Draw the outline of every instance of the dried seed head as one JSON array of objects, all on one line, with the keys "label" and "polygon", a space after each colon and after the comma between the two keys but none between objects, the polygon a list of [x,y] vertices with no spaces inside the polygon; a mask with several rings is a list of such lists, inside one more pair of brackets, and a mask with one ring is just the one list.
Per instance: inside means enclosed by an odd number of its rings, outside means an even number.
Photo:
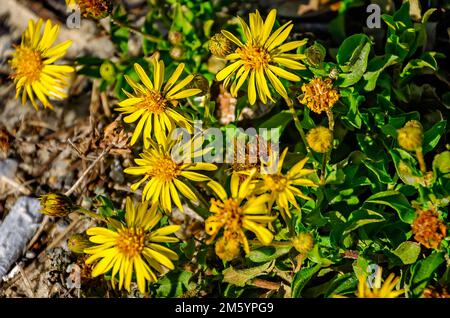
[{"label": "dried seed head", "polygon": [[209,42],[209,46],[210,52],[214,55],[218,57],[224,58],[235,50],[236,48],[235,44],[232,42],[221,33],[217,33],[211,38]]},{"label": "dried seed head", "polygon": [[399,144],[402,149],[409,151],[416,151],[422,147],[423,137],[423,130],[422,126],[419,122],[415,120],[411,120],[406,123],[404,127],[397,130],[397,139]]},{"label": "dried seed head", "polygon": [[314,246],[314,240],[313,236],[309,233],[305,232],[302,232],[292,239],[292,244],[297,251],[303,254],[305,254],[312,250]]},{"label": "dried seed head", "polygon": [[412,231],[414,235],[415,240],[422,244],[427,248],[438,248],[442,240],[446,237],[447,227],[443,221],[439,219],[439,214],[432,210],[419,210],[415,219],[412,225]]},{"label": "dried seed head", "polygon": [[311,129],[306,136],[308,144],[314,151],[320,153],[324,153],[331,149],[333,140],[333,134],[331,130],[325,127],[319,126],[318,127]]},{"label": "dried seed head", "polygon": [[215,251],[217,256],[221,259],[225,261],[230,261],[234,259],[239,255],[240,249],[240,245],[238,240],[237,239],[227,238],[224,236],[219,239],[218,240],[215,245]]}]

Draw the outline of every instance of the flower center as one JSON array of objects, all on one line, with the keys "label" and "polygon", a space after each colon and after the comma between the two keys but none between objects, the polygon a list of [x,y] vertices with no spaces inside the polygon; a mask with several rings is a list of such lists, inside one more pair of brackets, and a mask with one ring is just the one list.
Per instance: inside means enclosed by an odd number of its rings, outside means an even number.
[{"label": "flower center", "polygon": [[16,71],[11,75],[15,79],[19,79],[23,77],[27,78],[27,82],[30,83],[39,80],[41,72],[43,68],[43,64],[42,59],[40,52],[32,50],[31,48],[25,47],[17,47],[11,62],[11,67]]},{"label": "flower center", "polygon": [[161,159],[157,160],[157,162],[152,168],[148,174],[153,178],[155,178],[159,179],[163,181],[171,181],[177,177],[180,173],[180,171],[179,167],[170,157],[166,156],[167,157],[162,157]]},{"label": "flower center", "polygon": [[254,69],[266,68],[269,64],[271,57],[267,50],[263,48],[256,46],[248,46],[239,48],[235,51],[240,55],[240,59],[243,61],[246,68],[249,69],[256,70]]},{"label": "flower center", "polygon": [[166,107],[167,103],[166,99],[163,97],[161,93],[157,92],[150,91],[145,95],[143,97],[144,100],[139,104],[140,107],[157,114],[163,113]]},{"label": "flower center", "polygon": [[144,248],[145,244],[145,237],[144,232],[142,228],[126,228],[119,230],[119,236],[116,242],[118,248],[121,253],[127,255],[125,256],[133,257],[140,254]]},{"label": "flower center", "polygon": [[283,192],[287,185],[287,178],[281,175],[275,174],[273,175],[267,175],[267,176],[264,181],[267,188],[271,189],[272,192]]}]

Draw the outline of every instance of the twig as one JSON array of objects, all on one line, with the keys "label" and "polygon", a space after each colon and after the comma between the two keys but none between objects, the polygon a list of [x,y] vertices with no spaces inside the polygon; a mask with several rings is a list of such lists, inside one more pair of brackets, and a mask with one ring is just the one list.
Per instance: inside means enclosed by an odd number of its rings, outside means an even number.
[{"label": "twig", "polygon": [[100,160],[104,158],[111,149],[113,146],[113,144],[110,144],[107,148],[102,151],[102,152],[91,164],[83,173],[75,183],[69,190],[65,192],[66,197],[67,196],[71,195],[84,180],[89,173],[96,165]]},{"label": "twig", "polygon": [[30,297],[34,298],[35,296],[35,295],[32,289],[31,284],[27,276],[23,270],[21,265],[17,265],[21,276],[25,282],[26,287]]},{"label": "twig", "polygon": [[278,290],[281,286],[281,284],[276,282],[273,282],[257,278],[256,278],[252,280],[250,284],[257,287],[270,290]]},{"label": "twig", "polygon": [[25,195],[30,195],[31,192],[26,188],[20,184],[15,181],[11,179],[6,176],[2,175],[1,177],[0,175],[0,180],[10,185]]},{"label": "twig", "polygon": [[81,219],[77,217],[75,220],[73,220],[71,224],[60,234],[53,240],[51,244],[50,244],[46,247],[46,251],[47,251],[57,246],[62,239],[76,226],[78,225]]}]

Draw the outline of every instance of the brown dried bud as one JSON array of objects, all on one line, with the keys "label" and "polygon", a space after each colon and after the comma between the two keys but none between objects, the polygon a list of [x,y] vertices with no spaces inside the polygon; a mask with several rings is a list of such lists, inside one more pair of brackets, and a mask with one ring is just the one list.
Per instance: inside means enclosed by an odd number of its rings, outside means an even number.
[{"label": "brown dried bud", "polygon": [[439,219],[439,215],[435,211],[429,210],[419,210],[415,219],[412,225],[412,231],[414,235],[415,240],[423,245],[427,248],[438,248],[442,240],[446,237],[447,227],[443,221]]},{"label": "brown dried bud", "polygon": [[108,16],[112,12],[113,6],[113,0],[77,0],[80,10],[84,17],[88,17],[99,20],[104,18]]}]

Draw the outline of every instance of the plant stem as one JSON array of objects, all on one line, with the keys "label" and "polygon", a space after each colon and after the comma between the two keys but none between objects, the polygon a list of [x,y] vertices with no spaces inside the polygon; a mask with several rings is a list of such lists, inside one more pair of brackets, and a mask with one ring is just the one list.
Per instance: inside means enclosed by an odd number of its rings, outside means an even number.
[{"label": "plant stem", "polygon": [[326,168],[328,162],[329,152],[331,151],[327,151],[327,152],[323,154],[322,163],[321,171],[320,182],[323,186],[325,184],[325,180]]},{"label": "plant stem", "polygon": [[105,218],[91,211],[81,207],[77,207],[79,208],[74,212],[78,212],[88,216],[99,221],[105,221]]},{"label": "plant stem", "polygon": [[158,43],[162,40],[158,38],[142,32],[142,31],[137,28],[126,24],[122,22],[111,16],[111,21],[120,27],[129,29],[130,31],[140,35],[149,41],[154,43]]},{"label": "plant stem", "polygon": [[424,160],[423,151],[422,153],[422,148],[420,148],[416,150],[416,155],[419,163],[420,169],[422,173],[426,173],[426,165]]},{"label": "plant stem", "polygon": [[288,98],[285,98],[285,100],[293,117],[296,129],[297,129],[308,152],[310,151],[309,147],[307,143],[306,136],[304,132],[303,128],[296,112],[294,106],[292,99]]}]

